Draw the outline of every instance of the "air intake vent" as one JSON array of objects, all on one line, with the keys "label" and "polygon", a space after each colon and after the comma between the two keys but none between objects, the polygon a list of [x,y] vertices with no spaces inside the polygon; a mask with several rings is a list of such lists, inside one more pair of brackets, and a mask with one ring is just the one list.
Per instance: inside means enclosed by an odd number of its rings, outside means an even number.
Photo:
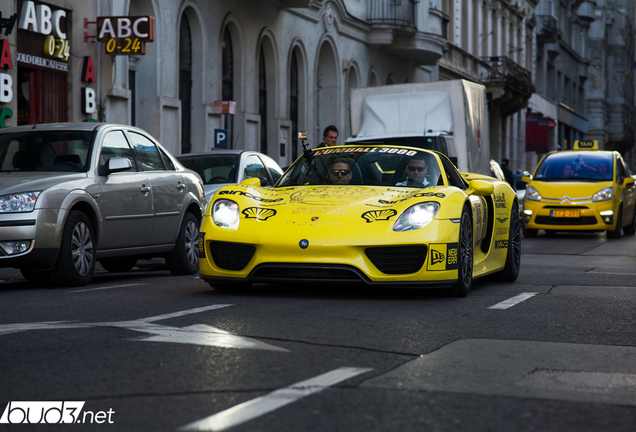
[{"label": "air intake vent", "polygon": [[386,274],[408,274],[418,272],[424,264],[426,259],[427,250],[427,246],[399,246],[397,247],[381,247],[367,248],[365,251],[366,255],[379,271]]}]

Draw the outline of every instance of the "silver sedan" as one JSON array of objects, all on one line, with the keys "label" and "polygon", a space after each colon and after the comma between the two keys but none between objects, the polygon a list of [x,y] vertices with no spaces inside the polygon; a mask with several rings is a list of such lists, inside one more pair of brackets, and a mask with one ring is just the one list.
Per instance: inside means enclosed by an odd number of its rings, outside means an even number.
[{"label": "silver sedan", "polygon": [[127,271],[134,266],[138,258],[165,257],[168,268],[174,274],[194,274],[198,269],[198,232],[205,200],[202,181],[196,173],[185,168],[146,132],[131,126],[86,122],[20,126],[0,130],[0,267],[17,267],[27,279],[62,286],[83,286],[91,281],[97,260],[109,271]]}]

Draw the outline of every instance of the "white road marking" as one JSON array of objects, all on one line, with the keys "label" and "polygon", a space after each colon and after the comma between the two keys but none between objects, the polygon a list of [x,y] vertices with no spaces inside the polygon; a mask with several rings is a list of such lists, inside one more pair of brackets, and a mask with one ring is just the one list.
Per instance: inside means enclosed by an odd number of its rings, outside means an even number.
[{"label": "white road marking", "polygon": [[203,324],[197,324],[182,328],[160,325],[153,322],[226,307],[234,305],[230,304],[217,304],[192,309],[129,321],[85,323],[62,321],[8,324],[0,325],[0,335],[32,330],[62,329],[100,327],[116,327],[150,334],[153,335],[138,340],[156,342],[164,342],[212,346],[224,348],[255,349],[288,352],[288,350],[271,345],[249,338],[233,335],[226,331]]},{"label": "white road marking", "polygon": [[152,327],[140,328],[128,328],[132,330],[155,334],[153,335],[139,340],[154,342],[162,342],[192,344],[227,348],[256,349],[275,351],[288,352],[288,350],[271,345],[249,338],[233,335],[223,330],[203,324],[197,324],[183,328],[179,328],[164,326],[153,325]]},{"label": "white road marking", "polygon": [[500,310],[507,309],[538,294],[540,293],[533,292],[528,293],[522,293],[518,295],[506,300],[489,307],[487,309],[498,309]]},{"label": "white road marking", "polygon": [[137,283],[135,284],[115,285],[113,286],[99,287],[87,289],[83,289],[70,291],[69,292],[75,293],[80,292],[84,292],[101,290],[119,288],[132,286],[141,285],[145,285],[143,284]]},{"label": "white road marking", "polygon": [[296,383],[290,386],[273,392],[265,396],[259,397],[184,426],[179,430],[212,431],[221,431],[249,421],[310,395],[321,391],[328,387],[358,375],[373,370],[368,368],[342,367],[310,379]]}]

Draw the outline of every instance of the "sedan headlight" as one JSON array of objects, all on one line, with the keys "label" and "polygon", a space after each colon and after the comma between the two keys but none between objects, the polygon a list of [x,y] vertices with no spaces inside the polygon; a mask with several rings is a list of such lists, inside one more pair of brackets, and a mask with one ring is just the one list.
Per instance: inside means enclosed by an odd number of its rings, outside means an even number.
[{"label": "sedan headlight", "polygon": [[436,202],[428,202],[415,205],[409,208],[402,213],[395,224],[392,230],[401,232],[419,229],[424,227],[430,223],[439,211],[440,204]]},{"label": "sedan headlight", "polygon": [[541,195],[537,189],[531,186],[529,186],[526,191],[525,198],[532,201],[540,201],[541,199]]},{"label": "sedan headlight", "polygon": [[0,212],[4,213],[19,212],[30,212],[34,210],[36,201],[41,192],[42,191],[31,191],[27,192],[0,196]]},{"label": "sedan headlight", "polygon": [[593,202],[597,202],[613,200],[613,188],[611,187],[606,187],[594,194],[592,198]]},{"label": "sedan headlight", "polygon": [[224,199],[221,199],[214,202],[211,214],[213,222],[220,227],[234,230],[238,228],[240,215],[239,212],[239,205],[233,201]]}]

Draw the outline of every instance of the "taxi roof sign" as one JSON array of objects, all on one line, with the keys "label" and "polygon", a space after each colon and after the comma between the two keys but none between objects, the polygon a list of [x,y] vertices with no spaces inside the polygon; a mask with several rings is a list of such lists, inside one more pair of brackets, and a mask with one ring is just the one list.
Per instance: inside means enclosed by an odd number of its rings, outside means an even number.
[{"label": "taxi roof sign", "polygon": [[598,146],[598,142],[597,140],[589,141],[582,141],[576,140],[574,143],[573,150],[599,150]]}]

